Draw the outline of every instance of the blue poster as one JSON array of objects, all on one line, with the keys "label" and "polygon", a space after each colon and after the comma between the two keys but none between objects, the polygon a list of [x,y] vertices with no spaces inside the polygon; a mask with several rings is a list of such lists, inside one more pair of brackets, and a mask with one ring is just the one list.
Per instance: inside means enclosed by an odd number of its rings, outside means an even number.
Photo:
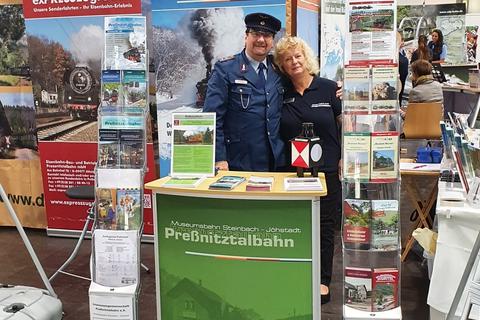
[{"label": "blue poster", "polygon": [[282,22],[282,28],[276,37],[281,37],[285,32],[285,26],[286,6],[284,1],[264,0],[261,5],[256,1],[225,1],[212,3],[211,1],[189,1],[157,0],[152,3],[152,47],[150,54],[154,61],[159,142],[160,170],[160,177],[169,175],[171,154],[171,112],[201,112],[206,93],[208,80],[215,62],[223,58],[240,52],[244,47],[245,28],[244,16],[250,13],[259,12],[264,12],[276,17]]}]

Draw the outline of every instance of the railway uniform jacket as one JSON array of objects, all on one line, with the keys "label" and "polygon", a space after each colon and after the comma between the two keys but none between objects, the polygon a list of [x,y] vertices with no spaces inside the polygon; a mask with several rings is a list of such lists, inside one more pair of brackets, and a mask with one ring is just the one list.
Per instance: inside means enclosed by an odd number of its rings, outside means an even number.
[{"label": "railway uniform jacket", "polygon": [[268,57],[268,71],[265,87],[260,89],[258,84],[259,78],[257,73],[249,62],[244,51],[234,56],[222,60],[216,63],[209,82],[204,107],[204,112],[216,112],[216,161],[228,161],[230,170],[249,171],[268,171],[285,165],[284,144],[281,139],[279,129],[282,103],[283,99],[283,87],[281,83],[281,77],[277,73],[271,61],[271,57]]}]

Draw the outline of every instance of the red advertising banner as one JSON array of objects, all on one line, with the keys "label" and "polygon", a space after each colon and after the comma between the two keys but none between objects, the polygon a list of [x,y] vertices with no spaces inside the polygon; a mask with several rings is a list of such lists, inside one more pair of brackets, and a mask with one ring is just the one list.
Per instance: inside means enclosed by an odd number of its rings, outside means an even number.
[{"label": "red advertising banner", "polygon": [[108,15],[137,14],[141,13],[141,0],[25,0],[23,3],[24,14],[26,19],[37,18],[51,18],[55,17],[80,16]]},{"label": "red advertising banner", "polygon": [[[77,231],[82,229],[87,215],[87,211],[93,201],[75,199],[71,199],[66,196],[65,192],[68,188],[85,185],[95,185],[94,167],[97,161],[97,143],[89,142],[76,142],[68,143],[57,141],[39,141],[39,147],[41,158],[41,165],[45,198],[45,206],[47,214],[47,220],[49,233],[54,230],[57,234],[62,232],[62,230]],[[153,234],[152,198],[150,190],[145,190],[144,199],[144,234]],[[153,143],[147,143],[147,162],[148,170],[145,177],[145,183],[152,181],[156,178],[153,153]]]}]

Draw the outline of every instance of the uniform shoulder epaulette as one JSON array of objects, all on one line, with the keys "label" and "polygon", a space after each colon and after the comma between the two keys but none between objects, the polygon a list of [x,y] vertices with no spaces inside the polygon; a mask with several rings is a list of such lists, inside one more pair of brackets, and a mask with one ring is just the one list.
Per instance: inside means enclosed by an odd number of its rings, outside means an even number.
[{"label": "uniform shoulder epaulette", "polygon": [[225,57],[224,57],[220,59],[219,58],[219,62],[223,62],[231,60],[235,58],[235,56],[233,55]]}]

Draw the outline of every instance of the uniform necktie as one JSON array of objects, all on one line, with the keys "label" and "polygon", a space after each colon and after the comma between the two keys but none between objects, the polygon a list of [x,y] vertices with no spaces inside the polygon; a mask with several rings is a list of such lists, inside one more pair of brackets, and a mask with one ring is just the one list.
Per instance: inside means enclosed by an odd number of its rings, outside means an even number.
[{"label": "uniform necktie", "polygon": [[265,86],[266,81],[264,71],[266,69],[266,65],[265,67],[264,63],[260,63],[258,69],[258,73],[259,79],[258,83],[260,88],[264,88]]}]

